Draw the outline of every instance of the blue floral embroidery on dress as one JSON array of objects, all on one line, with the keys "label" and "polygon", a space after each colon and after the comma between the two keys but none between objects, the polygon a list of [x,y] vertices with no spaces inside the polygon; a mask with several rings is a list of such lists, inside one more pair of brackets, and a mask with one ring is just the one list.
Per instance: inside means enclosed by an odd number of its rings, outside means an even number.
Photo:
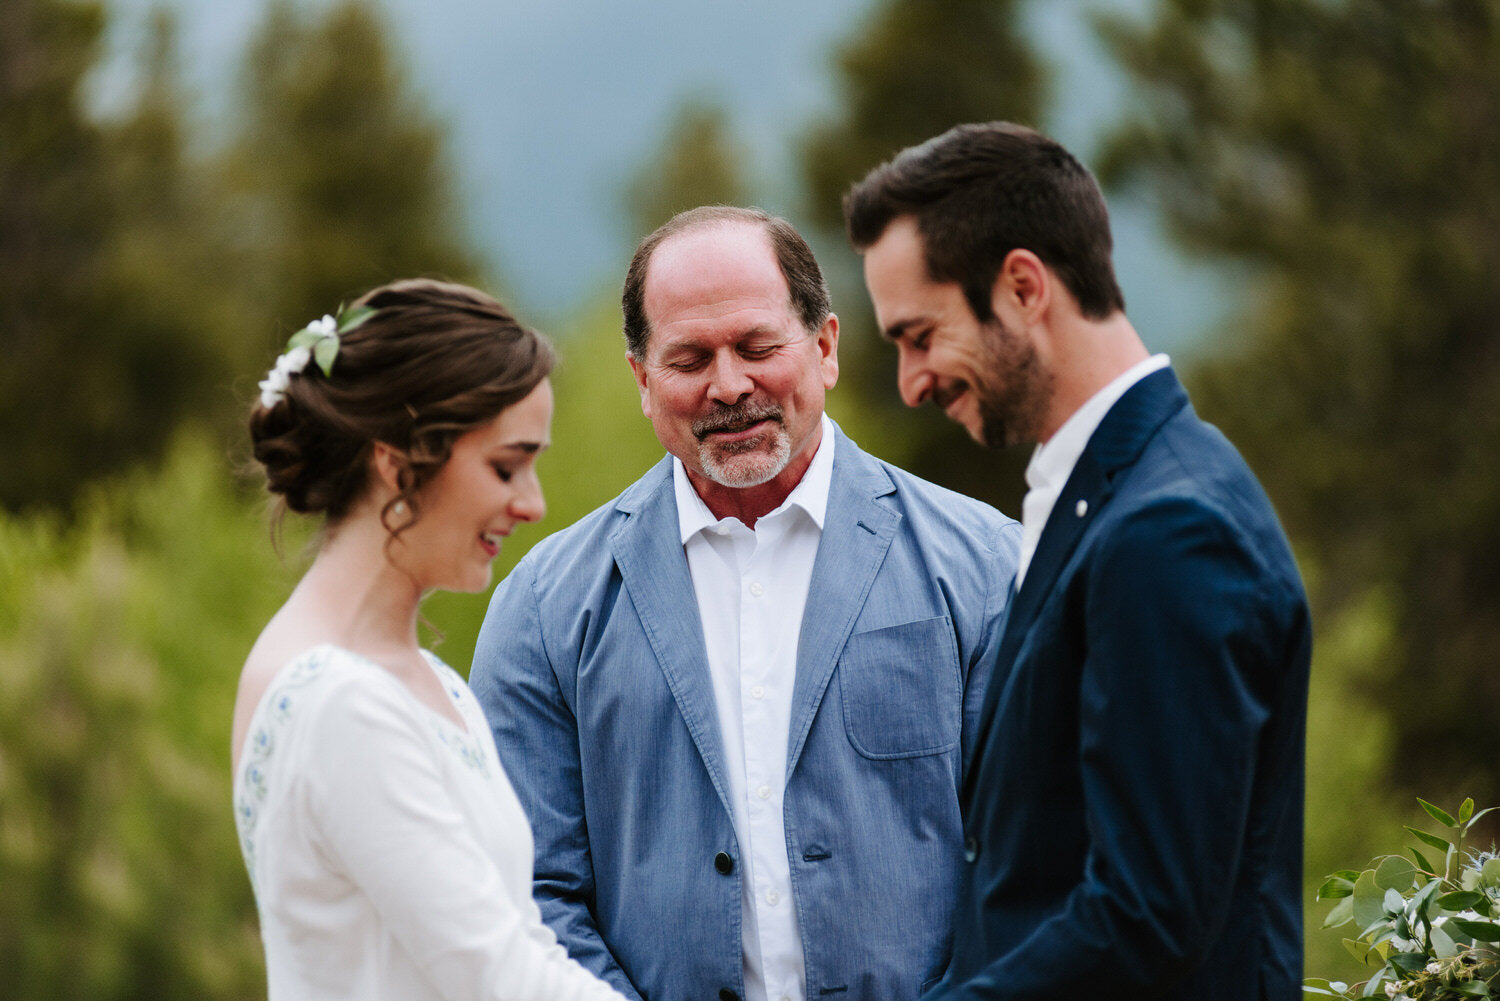
[{"label": "blue floral embroidery on dress", "polygon": [[484,747],[478,734],[473,732],[477,722],[473,714],[466,711],[465,693],[466,687],[457,673],[434,654],[424,650],[424,655],[430,664],[446,677],[445,688],[454,702],[454,708],[465,721],[468,732],[458,728],[437,713],[428,714],[435,722],[434,731],[440,742],[458,755],[461,761],[487,779],[491,777],[488,757],[484,753]]},{"label": "blue floral embroidery on dress", "polygon": [[253,727],[242,750],[240,773],[242,780],[235,793],[235,810],[242,851],[253,888],[257,889],[254,834],[256,820],[268,795],[268,766],[275,749],[278,736],[285,730],[297,701],[298,692],[318,676],[329,661],[332,648],[318,647],[303,654],[285,670],[253,718]]}]

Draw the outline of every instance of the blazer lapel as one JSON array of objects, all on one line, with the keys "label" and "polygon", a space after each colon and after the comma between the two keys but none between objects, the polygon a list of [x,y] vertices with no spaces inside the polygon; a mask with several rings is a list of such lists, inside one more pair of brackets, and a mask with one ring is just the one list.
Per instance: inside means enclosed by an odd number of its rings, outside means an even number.
[{"label": "blazer lapel", "polygon": [[799,641],[789,732],[787,775],[791,776],[836,664],[901,520],[900,515],[876,499],[894,493],[896,488],[884,470],[836,427],[835,460],[824,526],[813,568]]},{"label": "blazer lapel", "polygon": [[[1048,518],[1018,593],[1013,595],[1005,617],[997,663],[1004,666],[1013,663],[1042,607],[1052,594],[1057,578],[1075,551],[1082,536],[1113,494],[1118,474],[1134,464],[1149,441],[1165,421],[1188,404],[1187,395],[1169,367],[1152,373],[1133,385],[1106,414],[1083,451]],[[1005,685],[993,685],[986,694],[974,747],[982,748]],[[965,797],[975,770],[966,768]]]},{"label": "blazer lapel", "polygon": [[680,535],[673,482],[672,459],[668,456],[621,498],[617,508],[631,515],[610,541],[624,585],[661,670],[724,807],[733,815],[728,793],[721,736],[699,612]]}]

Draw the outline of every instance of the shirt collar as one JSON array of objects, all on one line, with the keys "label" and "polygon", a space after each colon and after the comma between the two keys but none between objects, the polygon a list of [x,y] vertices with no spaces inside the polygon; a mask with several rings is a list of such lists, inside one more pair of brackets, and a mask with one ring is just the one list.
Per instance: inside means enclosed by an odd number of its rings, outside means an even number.
[{"label": "shirt collar", "polygon": [[[832,422],[825,412],[820,418],[821,440],[812,461],[801,479],[781,505],[763,518],[774,518],[794,507],[800,507],[821,530],[824,524],[831,483],[834,455],[835,430]],[[673,478],[681,541],[684,545],[695,535],[718,524],[720,520],[715,517],[693,487],[681,460],[673,456]]]},{"label": "shirt collar", "polygon": [[1059,489],[1069,476],[1094,432],[1112,407],[1131,387],[1148,375],[1169,365],[1171,360],[1164,354],[1156,354],[1134,365],[1097,392],[1067,419],[1050,440],[1037,446],[1027,466],[1025,477],[1029,489],[1043,491],[1054,486]]}]

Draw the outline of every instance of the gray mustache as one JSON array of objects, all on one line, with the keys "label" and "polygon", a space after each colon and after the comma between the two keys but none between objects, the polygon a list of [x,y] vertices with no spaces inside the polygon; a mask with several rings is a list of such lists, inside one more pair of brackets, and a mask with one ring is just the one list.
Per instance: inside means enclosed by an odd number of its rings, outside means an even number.
[{"label": "gray mustache", "polygon": [[742,428],[761,420],[772,420],[783,424],[783,416],[779,406],[767,403],[748,402],[732,406],[717,404],[711,413],[694,421],[689,428],[699,441],[711,433]]}]

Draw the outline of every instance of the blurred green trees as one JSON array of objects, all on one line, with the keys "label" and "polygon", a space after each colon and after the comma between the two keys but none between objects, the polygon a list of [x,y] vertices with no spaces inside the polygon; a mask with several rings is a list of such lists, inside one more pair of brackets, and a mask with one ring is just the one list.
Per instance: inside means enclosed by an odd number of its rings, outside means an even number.
[{"label": "blurred green trees", "polygon": [[[637,170],[623,193],[633,244],[680,211],[709,204],[746,205],[752,201],[748,168],[749,153],[732,136],[726,112],[719,106],[696,100],[685,103],[677,112],[658,156]],[[622,280],[625,268],[623,262],[620,269]]]},{"label": "blurred green trees", "polygon": [[103,121],[84,105],[85,83],[98,58],[105,17],[103,5],[72,0],[14,0],[0,18],[0,353],[0,508],[67,507],[87,481],[159,456],[178,424],[189,417],[227,427],[237,407],[225,390],[233,376],[268,364],[285,333],[381,281],[420,274],[474,280],[478,268],[460,233],[441,129],[417,102],[370,6],[353,0],[337,3],[314,16],[283,3],[274,3],[247,60],[237,130],[224,150],[201,150],[188,141],[189,110],[178,85],[173,23],[159,12],[139,59],[139,84],[129,105]]},{"label": "blurred green trees", "polygon": [[84,113],[81,86],[97,56],[105,17],[99,4],[49,0],[14,0],[0,16],[0,260],[0,482],[0,507],[64,504],[86,479],[159,454],[179,419],[204,402],[206,388],[223,375],[213,344],[190,318],[182,286],[189,284],[196,248],[185,227],[189,199],[178,130],[181,109],[170,67],[170,28],[158,23],[149,55],[157,69],[146,82],[137,104],[120,120],[100,124]]},{"label": "blurred green trees", "polygon": [[478,278],[475,256],[462,239],[442,127],[419,105],[372,6],[353,0],[343,0],[316,17],[284,0],[273,0],[261,31],[251,44],[243,90],[243,130],[227,154],[234,227],[251,267],[253,311],[262,329],[286,334],[371,287],[394,278],[423,276],[470,282]]},{"label": "blurred green trees", "polygon": [[843,44],[834,59],[841,98],[836,116],[810,130],[802,147],[808,215],[824,227],[842,232],[841,196],[853,182],[902,149],[963,122],[1009,119],[1037,125],[1046,104],[1046,71],[1020,29],[1021,0],[881,0]]},{"label": "blurred green trees", "polygon": [[67,527],[47,515],[0,516],[0,888],[0,999],[182,999],[264,997],[264,978],[253,906],[228,807],[228,719],[238,671],[248,644],[291,586],[267,544],[267,534],[226,477],[221,456],[203,437],[188,435],[158,474],[139,471],[103,490],[89,490]]}]

